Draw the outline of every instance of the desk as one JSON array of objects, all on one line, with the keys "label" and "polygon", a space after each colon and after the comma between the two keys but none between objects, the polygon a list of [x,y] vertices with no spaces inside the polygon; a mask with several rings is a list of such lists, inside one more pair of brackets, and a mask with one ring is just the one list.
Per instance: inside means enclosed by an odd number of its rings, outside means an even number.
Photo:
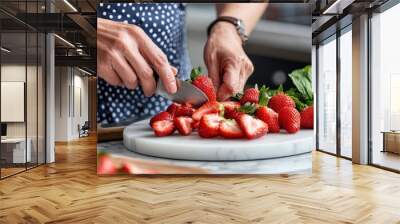
[{"label": "desk", "polygon": [[384,131],[383,134],[383,152],[390,152],[398,154],[400,154],[400,131]]},{"label": "desk", "polygon": [[[8,163],[21,163],[30,162],[31,160],[31,145],[32,143],[30,138],[24,139],[26,138],[4,138],[6,139],[1,139],[1,159],[3,159]],[[26,152],[25,153],[25,148],[26,142],[28,143],[26,148]]]}]

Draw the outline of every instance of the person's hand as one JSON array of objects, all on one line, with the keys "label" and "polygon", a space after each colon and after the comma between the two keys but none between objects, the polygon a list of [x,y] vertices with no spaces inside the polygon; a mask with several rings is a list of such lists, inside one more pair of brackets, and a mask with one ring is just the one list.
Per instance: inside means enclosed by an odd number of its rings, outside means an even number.
[{"label": "person's hand", "polygon": [[252,73],[254,68],[252,63],[244,51],[241,40],[237,32],[235,27],[231,24],[224,22],[219,22],[212,28],[204,50],[204,58],[208,71],[209,75],[212,80],[217,92],[217,96],[218,100],[224,100],[233,95],[243,90],[245,84],[247,80]]},{"label": "person's hand", "polygon": [[166,89],[170,93],[175,93],[177,89],[175,77],[177,69],[170,65],[166,56],[153,42],[141,28],[135,25],[131,25],[99,18],[97,25],[97,69],[98,75],[111,85],[118,86],[124,86],[131,89],[136,88],[138,84],[142,86],[143,91],[146,96],[150,96],[155,93],[156,85],[153,70],[158,74]]}]

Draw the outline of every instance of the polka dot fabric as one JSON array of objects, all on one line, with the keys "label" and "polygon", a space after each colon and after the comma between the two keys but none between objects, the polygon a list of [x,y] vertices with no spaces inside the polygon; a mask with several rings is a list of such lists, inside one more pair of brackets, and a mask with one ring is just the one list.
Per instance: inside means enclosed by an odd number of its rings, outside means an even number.
[{"label": "polka dot fabric", "polygon": [[[97,11],[99,16],[97,17],[140,26],[153,41],[167,56],[169,63],[178,69],[178,77],[181,79],[187,79],[189,74],[190,64],[186,47],[185,20],[185,5],[181,3],[100,3]],[[140,86],[133,90],[121,87],[112,86],[99,77],[97,90],[98,94],[98,107],[97,118],[99,123],[106,124],[112,124],[138,118],[147,117],[155,114],[165,109],[171,102],[163,97],[156,95],[149,97],[145,97]]]}]

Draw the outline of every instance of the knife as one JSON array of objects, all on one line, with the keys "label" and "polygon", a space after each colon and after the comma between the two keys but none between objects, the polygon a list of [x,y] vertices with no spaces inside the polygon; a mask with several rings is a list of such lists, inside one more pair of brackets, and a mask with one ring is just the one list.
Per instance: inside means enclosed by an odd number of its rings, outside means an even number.
[{"label": "knife", "polygon": [[198,88],[190,83],[186,81],[183,81],[179,79],[176,79],[177,87],[177,92],[173,94],[168,93],[163,85],[161,79],[158,79],[157,87],[156,90],[156,94],[157,94],[166,98],[174,102],[181,103],[189,103],[196,107],[200,106],[206,102],[208,101],[208,97]]}]

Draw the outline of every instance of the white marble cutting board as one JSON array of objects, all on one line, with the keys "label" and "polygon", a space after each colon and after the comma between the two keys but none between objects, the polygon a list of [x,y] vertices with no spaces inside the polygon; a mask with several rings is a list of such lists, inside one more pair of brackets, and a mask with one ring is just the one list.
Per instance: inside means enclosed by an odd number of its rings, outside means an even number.
[{"label": "white marble cutting board", "polygon": [[189,136],[181,136],[176,131],[173,135],[165,137],[155,137],[152,130],[149,126],[149,120],[138,122],[127,126],[124,130],[124,145],[130,150],[139,153],[151,156],[174,159],[209,161],[232,161],[243,160],[266,159],[296,155],[304,153],[311,152],[314,147],[314,139],[313,130],[302,130],[295,134],[288,134],[283,132],[278,134],[268,134],[258,139],[251,140],[243,139],[237,139],[231,140],[220,138],[206,139],[200,138],[196,131]]}]

